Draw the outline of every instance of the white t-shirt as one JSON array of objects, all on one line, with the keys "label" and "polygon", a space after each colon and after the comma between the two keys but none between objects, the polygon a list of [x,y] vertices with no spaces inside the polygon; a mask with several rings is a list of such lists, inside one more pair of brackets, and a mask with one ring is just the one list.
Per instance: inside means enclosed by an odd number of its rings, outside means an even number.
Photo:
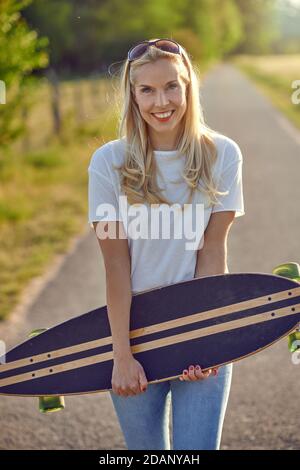
[{"label": "white t-shirt", "polygon": [[[125,227],[131,259],[131,286],[134,293],[186,280],[193,279],[197,260],[197,248],[202,247],[199,239],[203,243],[203,235],[212,213],[220,211],[235,211],[235,217],[245,215],[242,184],[242,165],[243,159],[241,151],[237,143],[228,137],[217,133],[213,138],[217,148],[217,159],[213,167],[213,176],[220,191],[228,191],[228,195],[218,196],[220,204],[208,205],[206,197],[199,191],[195,191],[190,208],[194,215],[193,227],[197,233],[194,237],[194,248],[187,249],[187,242],[193,239],[183,236],[175,237],[174,233],[175,217],[170,216],[167,222],[170,228],[170,233],[166,238],[162,238],[162,225],[157,226],[160,234],[156,239],[149,237],[151,221],[149,204],[145,202],[144,207],[149,208],[139,221],[149,221],[148,232],[142,232],[145,236],[133,236],[138,225],[132,224],[133,232],[128,229],[134,218],[128,217]],[[88,193],[89,210],[88,223],[92,226],[92,221],[123,220],[125,212],[121,209],[119,195],[125,197],[121,191],[118,170],[113,169],[113,165],[120,166],[124,161],[125,156],[126,140],[122,138],[108,142],[94,151],[88,169],[89,178]],[[185,160],[183,156],[176,157],[176,151],[154,151],[159,171],[157,177],[158,186],[165,189],[161,193],[172,203],[178,203],[182,205],[188,202],[189,188],[181,176],[184,169]],[[97,211],[97,206],[105,203],[110,204],[116,211],[102,212]],[[203,204],[201,223],[196,217],[195,209],[197,204]]]}]

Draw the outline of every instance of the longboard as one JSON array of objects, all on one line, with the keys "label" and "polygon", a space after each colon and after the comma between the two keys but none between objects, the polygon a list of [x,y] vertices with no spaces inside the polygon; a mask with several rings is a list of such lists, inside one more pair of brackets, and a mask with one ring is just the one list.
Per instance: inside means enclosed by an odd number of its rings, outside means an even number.
[{"label": "longboard", "polygon": [[[149,383],[158,382],[178,378],[189,364],[199,363],[204,370],[236,361],[258,352],[294,331],[300,321],[300,286],[298,282],[278,275],[259,273],[233,273],[197,278],[133,294],[130,315],[130,342],[133,355],[142,365]],[[6,362],[0,364],[0,395],[47,396],[74,395],[112,390],[111,382],[113,363],[112,340],[106,305],[50,328],[13,348],[5,355]]]}]

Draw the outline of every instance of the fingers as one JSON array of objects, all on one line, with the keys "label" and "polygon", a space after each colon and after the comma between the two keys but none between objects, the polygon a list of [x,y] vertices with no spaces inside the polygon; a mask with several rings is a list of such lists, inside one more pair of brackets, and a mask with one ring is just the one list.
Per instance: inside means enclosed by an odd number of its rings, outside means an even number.
[{"label": "fingers", "polygon": [[147,381],[143,380],[141,381],[140,382],[140,390],[142,393],[146,391],[148,386],[148,385]]},{"label": "fingers", "polygon": [[121,396],[125,397],[138,395],[138,394],[147,392],[146,391],[148,386],[148,382],[145,376],[141,375],[138,383],[134,385],[133,384],[129,387],[123,387],[113,388],[113,392]]},{"label": "fingers", "polygon": [[193,365],[188,366],[190,367],[189,368],[184,370],[183,373],[182,378],[181,376],[180,380],[191,381],[202,380],[212,373],[208,371],[204,372],[202,372],[201,366],[197,364],[195,368]]},{"label": "fingers", "polygon": [[139,374],[139,380],[140,390],[142,393],[146,391],[148,386],[148,382],[145,374],[143,370],[141,370]]},{"label": "fingers", "polygon": [[[119,387],[113,387],[113,392],[118,395],[123,397],[134,396],[142,392],[142,390],[140,384],[135,384],[137,385],[126,386],[128,387],[123,386]],[[146,390],[145,385],[143,385],[143,389]]]},{"label": "fingers", "polygon": [[191,381],[202,380],[209,377],[212,373],[215,376],[218,372],[218,366],[217,368],[209,369],[208,370],[203,372],[200,366],[200,365],[197,364],[195,368],[193,365],[190,365],[188,369],[184,369],[182,376],[178,377],[180,381]]}]

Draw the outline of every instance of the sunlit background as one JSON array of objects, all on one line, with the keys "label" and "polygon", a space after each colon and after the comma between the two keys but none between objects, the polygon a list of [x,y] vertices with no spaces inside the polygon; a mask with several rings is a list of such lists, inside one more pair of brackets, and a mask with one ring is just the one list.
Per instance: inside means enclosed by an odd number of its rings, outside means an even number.
[{"label": "sunlit background", "polygon": [[1,0],[0,6],[0,207],[0,318],[5,318],[16,304],[22,291],[31,279],[41,273],[55,254],[65,252],[69,239],[86,225],[87,201],[86,197],[87,175],[87,163],[93,150],[108,140],[116,138],[118,114],[117,72],[130,47],[140,40],[156,37],[171,37],[185,46],[204,77],[208,70],[220,61],[230,61],[246,73],[296,126],[300,127],[299,106],[291,105],[291,83],[300,77],[300,0],[103,0],[21,0]]},{"label": "sunlit background", "polygon": [[[245,200],[245,217],[238,218],[230,234],[228,254],[229,271],[271,273],[276,265],[290,261],[299,262],[300,86],[300,0],[0,0],[0,346],[26,340],[30,330],[52,326],[98,305],[105,297],[105,274],[96,238],[88,222],[88,165],[94,151],[106,142],[117,138],[120,104],[118,73],[130,47],[140,40],[163,37],[173,38],[186,48],[199,72],[205,110],[209,116],[208,124],[239,143],[244,157],[243,176]],[[274,345],[237,363],[222,449],[299,449],[299,368],[292,364],[285,337]],[[37,402],[29,397],[0,397],[1,430],[0,449],[125,448],[117,422],[105,393],[70,398],[70,404],[61,416],[38,416]]]}]

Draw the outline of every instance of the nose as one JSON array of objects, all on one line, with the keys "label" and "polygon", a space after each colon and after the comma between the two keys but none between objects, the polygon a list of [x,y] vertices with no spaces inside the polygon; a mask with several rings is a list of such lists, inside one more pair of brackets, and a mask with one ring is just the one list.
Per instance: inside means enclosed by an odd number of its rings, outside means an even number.
[{"label": "nose", "polygon": [[167,105],[169,101],[168,100],[164,92],[162,91],[157,93],[156,102],[157,103],[155,103],[157,107],[162,107],[162,108],[166,105]]}]

